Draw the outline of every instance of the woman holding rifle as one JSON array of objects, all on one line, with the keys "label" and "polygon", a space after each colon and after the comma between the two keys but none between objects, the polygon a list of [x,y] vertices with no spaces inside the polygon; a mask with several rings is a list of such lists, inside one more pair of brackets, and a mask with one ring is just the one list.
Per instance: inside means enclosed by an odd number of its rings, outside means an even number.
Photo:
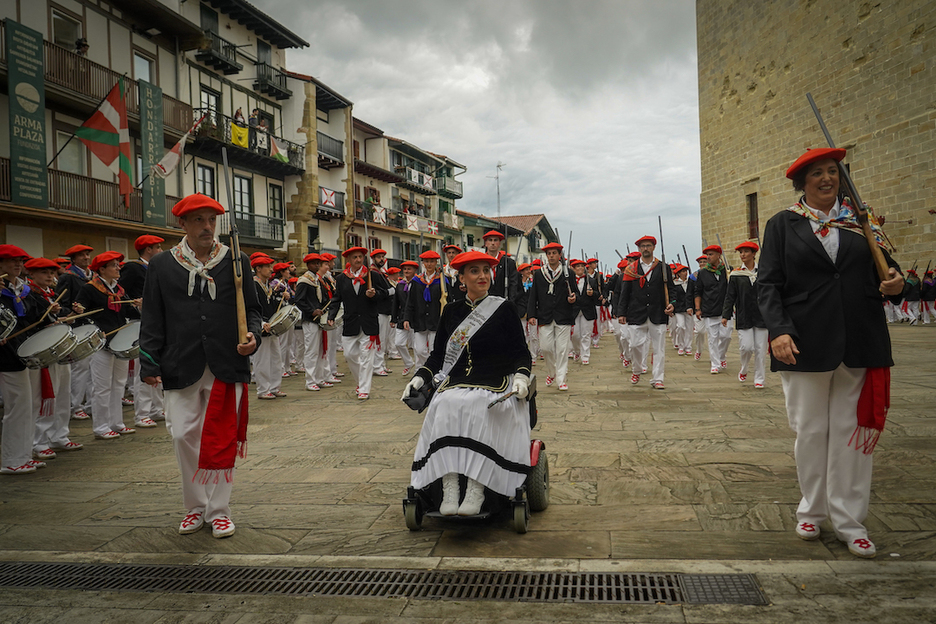
[{"label": "woman holding rifle", "polygon": [[889,278],[881,280],[853,207],[840,194],[840,163],[846,153],[844,149],[807,150],[785,173],[802,196],[796,204],[772,217],[766,225],[758,275],[758,302],[771,339],[771,370],[780,371],[791,428],[796,432],[795,455],[802,497],[797,513],[796,535],[807,541],[819,538],[821,523],[828,519],[838,540],[846,542],[851,554],[871,558],[877,553],[862,523],[868,513],[872,468],[871,452],[883,427],[889,396],[889,369],[893,363],[881,298],[899,296],[904,282],[896,263],[887,255]]}]

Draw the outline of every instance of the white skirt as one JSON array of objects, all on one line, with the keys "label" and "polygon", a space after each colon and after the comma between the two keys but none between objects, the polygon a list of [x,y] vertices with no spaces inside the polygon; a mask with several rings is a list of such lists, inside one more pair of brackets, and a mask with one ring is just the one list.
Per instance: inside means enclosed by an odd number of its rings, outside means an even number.
[{"label": "white skirt", "polygon": [[489,489],[505,496],[512,496],[525,481],[530,465],[530,427],[527,401],[512,397],[488,410],[488,404],[503,394],[480,388],[452,388],[434,395],[429,405],[416,448],[412,470],[412,486],[421,490],[450,472],[462,474],[481,483]]}]

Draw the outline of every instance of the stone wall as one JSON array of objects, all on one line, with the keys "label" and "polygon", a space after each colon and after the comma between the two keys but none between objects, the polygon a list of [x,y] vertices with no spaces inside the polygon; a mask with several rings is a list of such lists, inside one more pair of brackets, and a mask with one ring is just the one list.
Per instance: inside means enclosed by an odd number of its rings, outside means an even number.
[{"label": "stone wall", "polygon": [[885,230],[897,248],[896,259],[906,268],[918,258],[924,266],[931,256],[936,262],[936,216],[927,212],[936,208],[936,11],[936,3],[929,0],[882,0],[878,2],[847,2],[828,0],[774,0],[765,3],[742,0],[697,0],[697,25],[702,189],[701,197],[702,235],[711,245],[719,233],[727,249],[748,238],[747,195],[757,193],[760,236],[769,217],[799,199],[784,175],[787,167],[807,148],[828,146],[805,96],[811,91],[837,147],[849,149],[846,159],[863,200],[886,218]]}]

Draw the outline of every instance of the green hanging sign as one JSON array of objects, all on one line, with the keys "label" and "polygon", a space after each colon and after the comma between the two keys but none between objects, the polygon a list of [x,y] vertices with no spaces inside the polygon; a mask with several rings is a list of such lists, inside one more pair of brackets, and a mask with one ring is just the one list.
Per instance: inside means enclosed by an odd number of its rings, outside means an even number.
[{"label": "green hanging sign", "polygon": [[163,127],[162,92],[159,87],[145,81],[139,80],[139,93],[141,128],[141,141],[143,220],[145,224],[163,227],[167,224],[166,216],[165,179],[151,173],[153,166],[159,163],[165,153]]},{"label": "green hanging sign", "polygon": [[45,116],[43,41],[42,34],[7,18],[6,23],[6,56],[8,68],[8,94],[9,106],[11,199],[14,204],[44,208],[48,208],[48,182]]}]

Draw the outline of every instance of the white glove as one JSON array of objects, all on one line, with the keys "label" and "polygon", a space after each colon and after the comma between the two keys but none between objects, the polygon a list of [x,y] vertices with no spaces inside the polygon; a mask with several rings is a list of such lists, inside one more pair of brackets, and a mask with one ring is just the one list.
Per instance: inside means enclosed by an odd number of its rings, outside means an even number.
[{"label": "white glove", "polygon": [[517,398],[522,399],[526,398],[528,396],[530,380],[528,376],[520,374],[514,376],[512,390]]},{"label": "white glove", "polygon": [[425,382],[423,378],[418,376],[414,376],[409,382],[405,388],[401,400],[405,399],[410,397],[423,386]]}]

